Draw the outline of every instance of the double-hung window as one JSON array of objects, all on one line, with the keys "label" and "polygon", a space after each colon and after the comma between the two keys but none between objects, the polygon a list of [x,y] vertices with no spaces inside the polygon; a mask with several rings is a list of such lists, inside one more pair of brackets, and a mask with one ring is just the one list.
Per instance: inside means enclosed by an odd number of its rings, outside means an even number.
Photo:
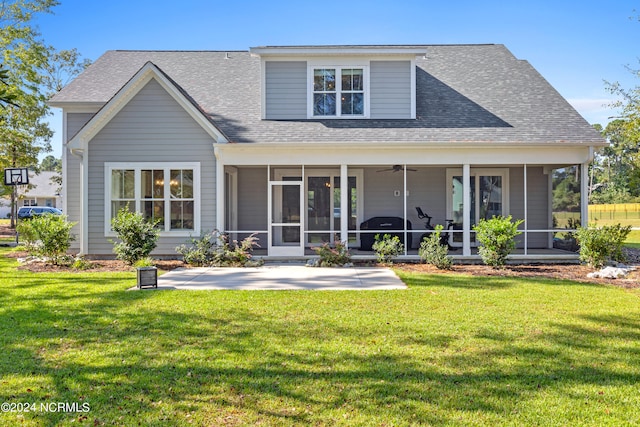
[{"label": "double-hung window", "polygon": [[120,209],[125,208],[135,212],[141,212],[146,219],[156,221],[160,231],[172,234],[181,233],[199,233],[199,208],[198,203],[200,167],[198,163],[106,163],[105,168],[105,234],[112,235],[111,224],[111,219],[115,217]]},{"label": "double-hung window", "polygon": [[368,116],[367,93],[368,68],[364,66],[315,66],[310,68],[311,81],[310,100],[310,118],[364,118]]}]

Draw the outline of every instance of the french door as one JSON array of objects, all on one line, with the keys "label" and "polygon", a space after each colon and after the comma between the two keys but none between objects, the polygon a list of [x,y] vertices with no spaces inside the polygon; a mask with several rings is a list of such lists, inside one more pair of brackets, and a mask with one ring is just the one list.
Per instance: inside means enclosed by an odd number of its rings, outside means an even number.
[{"label": "french door", "polygon": [[[508,216],[508,168],[488,168],[478,169],[470,168],[470,215],[468,219],[469,227],[472,231],[474,226],[482,219],[490,219],[494,216]],[[447,169],[447,181],[448,185],[447,198],[447,206],[448,218],[453,219],[455,229],[461,230],[463,222],[463,178],[461,169]],[[462,233],[455,233],[453,241],[454,245],[460,246],[462,241]],[[476,239],[472,232],[471,238],[472,244]]]}]

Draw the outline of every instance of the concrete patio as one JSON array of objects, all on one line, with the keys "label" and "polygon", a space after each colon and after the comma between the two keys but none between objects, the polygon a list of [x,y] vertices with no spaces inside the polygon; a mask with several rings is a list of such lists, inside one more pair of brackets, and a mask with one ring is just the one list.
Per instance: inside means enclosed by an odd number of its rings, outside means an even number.
[{"label": "concrete patio", "polygon": [[183,268],[174,270],[158,277],[158,289],[195,290],[383,290],[406,289],[406,285],[389,269],[383,268],[358,267],[346,268],[329,268],[307,267],[303,264],[268,264],[262,267],[250,268]]}]

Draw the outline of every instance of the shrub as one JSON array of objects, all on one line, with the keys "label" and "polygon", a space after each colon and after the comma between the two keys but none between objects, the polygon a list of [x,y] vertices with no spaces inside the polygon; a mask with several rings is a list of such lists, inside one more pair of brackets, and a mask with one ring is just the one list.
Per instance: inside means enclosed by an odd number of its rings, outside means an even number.
[{"label": "shrub", "polygon": [[319,263],[319,267],[337,267],[342,266],[351,262],[351,255],[347,247],[346,242],[343,242],[336,240],[332,248],[329,243],[324,243],[322,246],[313,248],[313,249],[320,258]]},{"label": "shrub", "polygon": [[145,257],[138,260],[134,263],[134,267],[138,268],[145,267],[152,267],[155,265],[154,260],[150,257]]},{"label": "shrub", "polygon": [[88,270],[92,268],[94,268],[93,267],[92,263],[88,260],[81,256],[76,256],[78,257],[75,257],[71,266],[74,270]]},{"label": "shrub", "polygon": [[183,255],[185,263],[196,266],[218,266],[222,267],[241,266],[254,266],[261,265],[262,261],[258,262],[252,261],[252,252],[255,247],[259,247],[258,240],[254,233],[239,242],[236,240],[230,241],[228,234],[222,233],[215,229],[212,233],[204,233],[198,238],[190,238],[191,245],[181,245],[175,248],[177,252]]},{"label": "shrub", "polygon": [[140,212],[132,212],[126,208],[122,208],[111,222],[112,228],[117,234],[120,240],[119,244],[114,242],[114,252],[117,258],[126,262],[127,264],[132,265],[137,261],[148,256],[155,249],[159,235],[159,230],[156,226],[160,220],[152,221],[146,220]]},{"label": "shrub", "polygon": [[480,243],[479,253],[484,263],[495,268],[502,268],[506,263],[506,258],[515,247],[515,237],[522,233],[516,229],[524,220],[512,221],[512,217],[495,216],[488,220],[482,220],[473,228],[476,233],[476,238]]},{"label": "shrub", "polygon": [[605,226],[599,228],[593,227],[579,227],[576,233],[580,248],[580,260],[587,263],[595,268],[600,268],[610,261],[625,262],[625,257],[622,250],[624,242],[631,231],[631,226],[622,226],[620,223],[615,225]]},{"label": "shrub", "polygon": [[191,237],[189,238],[190,245],[183,244],[175,248],[176,252],[182,255],[185,263],[194,266],[209,266],[213,264],[213,262],[217,247],[217,234],[204,232],[199,238]]},{"label": "shrub", "polygon": [[16,230],[18,234],[18,238],[22,245],[24,245],[26,251],[33,255],[37,255],[37,244],[38,238],[32,223],[32,221],[26,220],[21,220],[17,225]]},{"label": "shrub", "polygon": [[442,225],[437,225],[432,233],[426,238],[424,238],[420,245],[419,252],[420,258],[427,263],[433,265],[439,269],[447,270],[451,269],[452,261],[448,256],[448,246],[441,244],[440,238],[443,227]]},{"label": "shrub", "polygon": [[27,249],[32,255],[36,255],[43,256],[56,265],[67,262],[65,256],[74,238],[70,232],[75,223],[68,222],[66,216],[47,214],[43,214],[21,222],[18,226],[18,231],[25,240]]},{"label": "shrub", "polygon": [[230,241],[227,233],[218,233],[218,239],[220,243],[214,259],[214,266],[222,266],[220,267],[231,266],[242,267],[247,265],[251,261],[252,257],[251,253],[255,247],[259,247],[258,240],[254,233],[238,242],[237,240]]},{"label": "shrub", "polygon": [[386,234],[381,238],[379,234],[375,234],[375,241],[372,247],[376,254],[378,262],[385,264],[392,264],[392,259],[404,252],[404,246],[397,235],[392,236],[388,234]]}]

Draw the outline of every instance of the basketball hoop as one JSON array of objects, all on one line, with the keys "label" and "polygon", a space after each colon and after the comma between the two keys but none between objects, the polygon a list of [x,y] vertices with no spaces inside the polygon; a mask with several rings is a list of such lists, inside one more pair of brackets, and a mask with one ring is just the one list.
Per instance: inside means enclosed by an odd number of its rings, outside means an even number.
[{"label": "basketball hoop", "polygon": [[8,168],[4,170],[4,185],[10,186],[27,185],[29,182],[28,172],[28,168]]}]

